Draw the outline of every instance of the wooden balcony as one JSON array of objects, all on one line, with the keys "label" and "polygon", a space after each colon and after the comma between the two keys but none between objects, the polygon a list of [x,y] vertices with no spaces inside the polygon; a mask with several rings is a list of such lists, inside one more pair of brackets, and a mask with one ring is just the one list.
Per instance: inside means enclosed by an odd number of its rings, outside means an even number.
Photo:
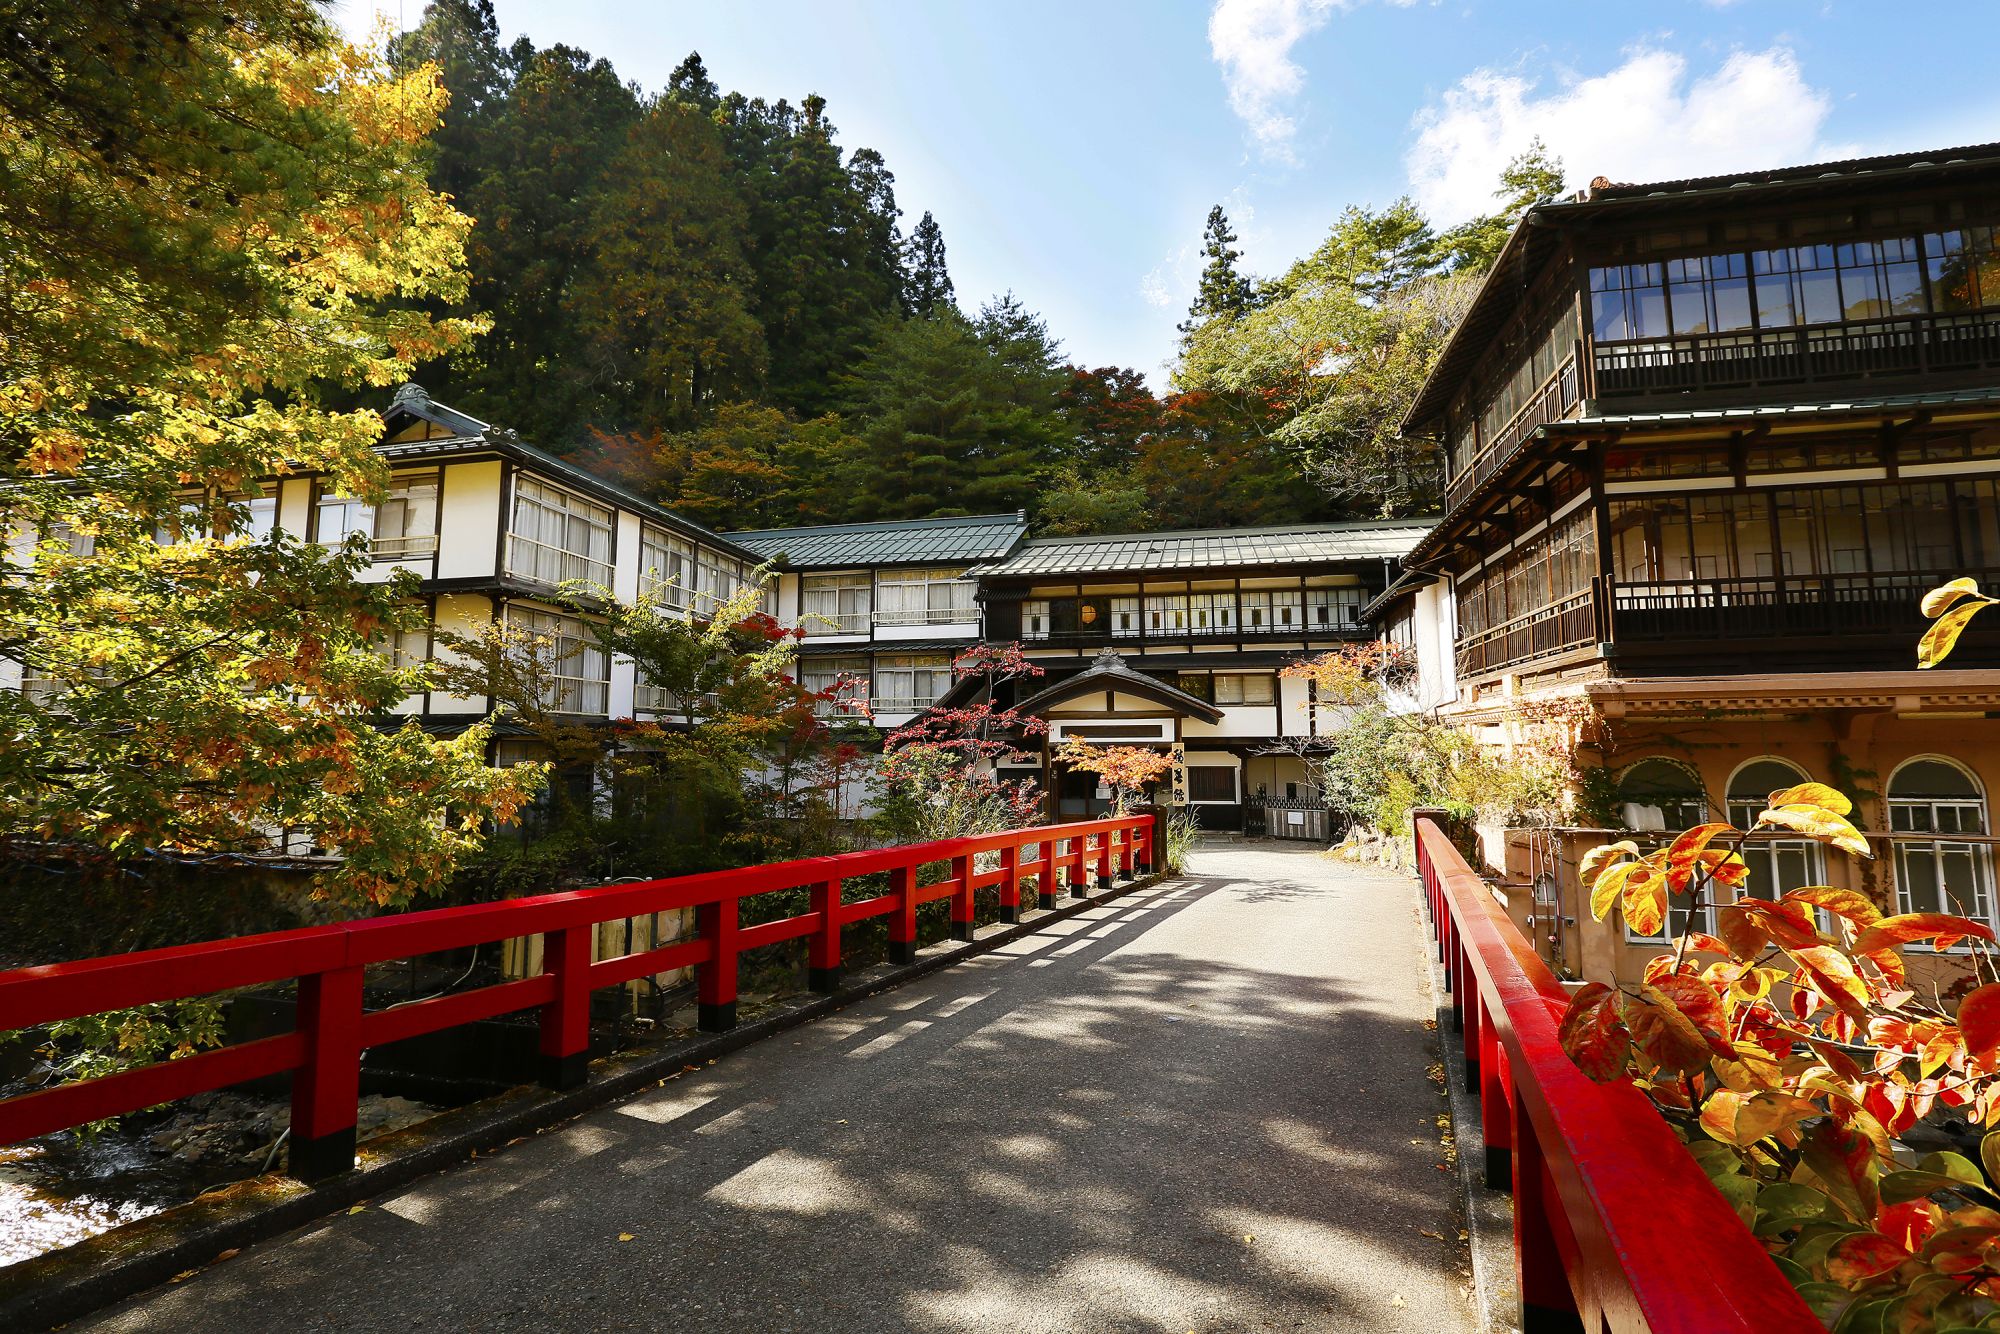
[{"label": "wooden balcony", "polygon": [[1847,382],[1875,377],[1965,373],[2000,368],[2000,310],[1970,313],[1905,316],[1774,330],[1705,334],[1596,345],[1594,356],[1596,397],[1600,398],[1743,390],[1766,385]]},{"label": "wooden balcony", "polygon": [[[1612,638],[1617,642],[1765,639],[1811,636],[1908,635],[1911,652],[1927,624],[1917,608],[1924,593],[1952,576],[1935,573],[1876,573],[1696,580],[1612,586]],[[1994,570],[1965,571],[1986,584],[1996,576]]]},{"label": "wooden balcony", "polygon": [[1456,651],[1456,671],[1461,681],[1504,667],[1527,664],[1597,644],[1601,638],[1597,591],[1593,588],[1459,640]]},{"label": "wooden balcony", "polygon": [[1446,497],[1447,512],[1456,508],[1477,488],[1507,465],[1519,452],[1522,445],[1539,426],[1559,419],[1578,403],[1577,363],[1573,357],[1564,361],[1517,412],[1490,440],[1482,441],[1480,451],[1465,470],[1449,480]]}]

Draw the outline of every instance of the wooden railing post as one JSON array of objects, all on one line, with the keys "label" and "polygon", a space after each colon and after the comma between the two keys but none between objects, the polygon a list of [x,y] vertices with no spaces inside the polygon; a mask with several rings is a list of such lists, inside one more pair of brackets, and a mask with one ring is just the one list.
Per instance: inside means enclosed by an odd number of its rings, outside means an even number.
[{"label": "wooden railing post", "polygon": [[811,910],[820,917],[820,924],[810,939],[808,979],[810,990],[822,994],[830,994],[838,989],[841,975],[841,920],[842,880],[837,878],[816,883],[811,890]]},{"label": "wooden railing post", "polygon": [[1556,1236],[1553,1212],[1562,1209],[1530,1117],[1517,1110],[1513,1118],[1512,1174],[1518,1286],[1523,1334],[1571,1334],[1582,1329],[1578,1308],[1563,1263]]},{"label": "wooden railing post", "polygon": [[580,1086],[588,1076],[590,1000],[589,971],[592,960],[593,927],[575,926],[543,934],[544,971],[554,976],[556,997],[541,1011],[538,1056],[538,1080],[544,1087],[560,1090]]},{"label": "wooden railing post", "polygon": [[1019,873],[1020,843],[1010,843],[1000,850],[1001,862],[1001,878],[999,884],[999,918],[1004,923],[1018,923],[1020,914],[1020,877]]},{"label": "wooden railing post", "polygon": [[1512,1178],[1512,1121],[1515,1097],[1508,1071],[1505,1047],[1500,1043],[1490,1021],[1482,1025],[1482,1046],[1479,1069],[1478,1097],[1480,1105],[1485,1184],[1490,1190],[1509,1190]]},{"label": "wooden railing post", "polygon": [[917,868],[913,864],[893,868],[890,873],[892,893],[897,897],[890,924],[890,961],[898,966],[915,963],[917,945],[915,892]]},{"label": "wooden railing post", "polygon": [[1037,906],[1044,911],[1052,911],[1057,908],[1060,883],[1057,861],[1057,842],[1051,838],[1038,843],[1040,869],[1037,879]]},{"label": "wooden railing post", "polygon": [[1150,875],[1162,862],[1160,855],[1162,828],[1162,817],[1156,813],[1148,816],[1146,822],[1138,831],[1140,843],[1137,861],[1137,869],[1140,876]]},{"label": "wooden railing post", "polygon": [[1066,856],[1069,892],[1071,897],[1077,899],[1085,898],[1088,892],[1086,863],[1089,838],[1088,833],[1080,836],[1074,836],[1066,840],[1067,851]]},{"label": "wooden railing post", "polygon": [[1098,890],[1110,889],[1113,885],[1112,864],[1112,843],[1115,831],[1108,828],[1100,832],[1096,868],[1096,883]]},{"label": "wooden railing post", "polygon": [[711,956],[697,965],[697,1009],[699,1030],[709,1032],[723,1032],[734,1028],[737,1018],[739,900],[732,891],[725,890],[720,900],[698,905],[696,910],[698,935],[713,946]]},{"label": "wooden railing post", "polygon": [[1119,875],[1128,880],[1135,876],[1135,845],[1137,840],[1139,825],[1128,825],[1119,831]]},{"label": "wooden railing post", "polygon": [[295,1025],[306,1041],[305,1062],[293,1076],[291,1118],[287,1172],[293,1177],[311,1184],[353,1169],[358,1113],[361,1021],[363,1012],[363,968],[349,967],[299,978]]},{"label": "wooden railing post", "polygon": [[974,860],[970,854],[954,857],[951,862],[953,880],[957,887],[951,899],[951,936],[955,941],[969,942],[974,938],[975,904],[973,884]]}]

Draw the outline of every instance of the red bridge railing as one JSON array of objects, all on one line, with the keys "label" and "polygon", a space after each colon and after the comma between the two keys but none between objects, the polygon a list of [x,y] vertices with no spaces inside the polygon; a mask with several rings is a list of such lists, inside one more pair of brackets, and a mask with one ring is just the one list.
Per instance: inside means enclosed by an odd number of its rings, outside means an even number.
[{"label": "red bridge railing", "polygon": [[[700,1029],[716,1033],[735,1026],[738,960],[743,951],[808,936],[809,980],[816,992],[836,990],[842,967],[841,928],[866,918],[888,917],[891,962],[914,961],[919,905],[949,898],[953,938],[972,938],[975,890],[998,886],[1001,920],[1018,920],[1023,878],[1035,877],[1041,907],[1053,908],[1063,883],[1080,898],[1090,878],[1109,888],[1114,872],[1145,873],[1155,864],[1155,816],[1140,815],[1028,829],[403,915],[0,972],[0,1033],[100,1012],[297,979],[298,1005],[294,1031],[0,1100],[0,1146],[274,1074],[292,1076],[290,1172],[312,1181],[353,1167],[361,1054],[365,1049],[531,1008],[540,1009],[541,1080],[553,1088],[573,1087],[587,1077],[591,991],[690,966],[695,968]],[[539,975],[373,1011],[363,1008],[363,971],[370,965],[536,934],[543,936],[544,971]],[[696,936],[666,946],[592,962],[592,937],[601,923],[690,908],[696,912]],[[808,887],[810,911],[748,926],[740,925],[742,902],[759,894]],[[844,902],[845,881],[887,872],[889,892]],[[946,880],[919,885],[918,868],[941,861],[950,867]],[[997,868],[977,870],[979,854],[998,854]]]},{"label": "red bridge railing", "polygon": [[1487,1185],[1513,1193],[1518,1284],[1524,1330],[1650,1331],[1654,1334],[1714,1334],[1824,1331],[1818,1320],[1648,1101],[1631,1085],[1597,1085],[1573,1064],[1557,1040],[1568,993],[1501,910],[1484,884],[1432,819],[1416,821],[1418,862],[1471,1086],[1479,1099]]}]

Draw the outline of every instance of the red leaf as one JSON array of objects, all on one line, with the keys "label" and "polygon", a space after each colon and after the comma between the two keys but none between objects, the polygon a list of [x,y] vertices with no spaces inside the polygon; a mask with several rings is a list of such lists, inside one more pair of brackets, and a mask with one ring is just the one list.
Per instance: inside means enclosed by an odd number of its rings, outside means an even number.
[{"label": "red leaf", "polygon": [[1685,892],[1708,843],[1719,834],[1733,832],[1735,827],[1726,823],[1706,823],[1691,828],[1680,834],[1668,848],[1666,858],[1666,875],[1669,889],[1673,892]]},{"label": "red leaf", "polygon": [[1876,1233],[1861,1233],[1844,1237],[1834,1245],[1827,1258],[1828,1277],[1834,1282],[1846,1286],[1852,1286],[1892,1270],[1910,1258],[1910,1251],[1889,1238]]},{"label": "red leaf", "polygon": [[1617,1010],[1617,992],[1601,983],[1587,983],[1574,994],[1559,1027],[1559,1042],[1580,1070],[1596,1082],[1614,1082],[1625,1074],[1631,1046],[1629,1033]]},{"label": "red leaf", "polygon": [[1653,986],[1668,997],[1705,1038],[1711,1050],[1726,1058],[1734,1058],[1735,1052],[1728,1039],[1729,1024],[1721,998],[1713,988],[1698,978],[1685,975],[1672,975],[1657,979]]},{"label": "red leaf", "polygon": [[1977,987],[1960,1002],[1957,1020],[1966,1049],[1972,1059],[1991,1067],[1996,1050],[2000,1050],[2000,982]]},{"label": "red leaf", "polygon": [[1996,936],[1992,929],[1978,922],[1957,915],[1934,913],[1914,913],[1885,918],[1864,929],[1854,940],[1855,953],[1871,955],[1885,947],[1933,938],[1938,949],[1947,948],[1961,938],[1970,937],[1993,941]]}]

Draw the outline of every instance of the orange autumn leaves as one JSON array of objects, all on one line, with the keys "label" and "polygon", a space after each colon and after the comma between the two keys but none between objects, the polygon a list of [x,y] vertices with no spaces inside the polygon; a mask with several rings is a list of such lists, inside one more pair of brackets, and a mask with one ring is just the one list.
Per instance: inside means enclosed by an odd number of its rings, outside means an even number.
[{"label": "orange autumn leaves", "polygon": [[[1884,916],[1868,895],[1832,886],[1806,886],[1769,901],[1722,894],[1713,932],[1689,931],[1648,964],[1638,985],[1585,984],[1573,995],[1558,1034],[1571,1059],[1594,1081],[1633,1083],[1682,1131],[1696,1160],[1816,1311],[1834,1328],[1882,1328],[1924,1334],[1970,1325],[2000,1310],[2000,1133],[1988,1134],[1978,1165],[1960,1154],[1899,1152],[1899,1138],[1938,1108],[1952,1109],[1975,1127],[2000,1124],[2000,981],[1992,928],[1946,912]],[[1580,868],[1598,918],[1616,908],[1636,932],[1658,933],[1673,894],[1696,906],[1745,883],[1740,830],[1706,823],[1645,854],[1631,840],[1593,851]],[[1772,793],[1757,825],[1866,855],[1867,843],[1848,820],[1852,803],[1824,784],[1806,783]],[[1970,947],[1975,976],[1950,991],[1911,987],[1901,949],[1915,943]]]},{"label": "orange autumn leaves", "polygon": [[1933,623],[1919,642],[1917,653],[1919,670],[1935,667],[1951,653],[1973,616],[1997,600],[1980,593],[1976,580],[1962,576],[1928,592],[1919,604],[1922,615]]}]

